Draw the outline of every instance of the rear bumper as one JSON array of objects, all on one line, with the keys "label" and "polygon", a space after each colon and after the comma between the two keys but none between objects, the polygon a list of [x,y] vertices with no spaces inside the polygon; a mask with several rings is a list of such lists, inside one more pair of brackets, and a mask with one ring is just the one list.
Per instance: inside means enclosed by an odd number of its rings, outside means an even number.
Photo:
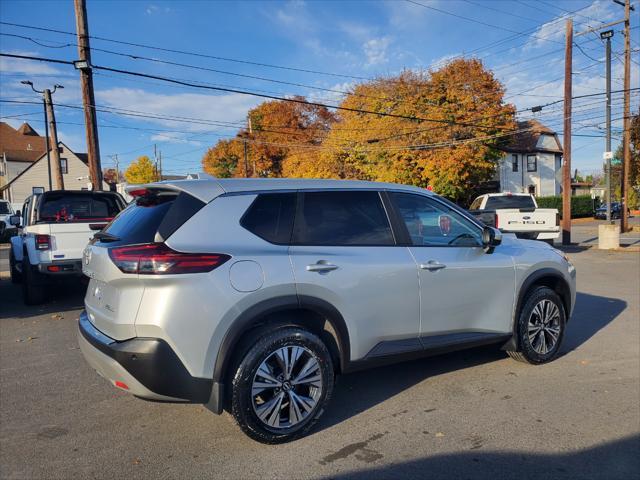
[{"label": "rear bumper", "polygon": [[79,319],[78,339],[82,353],[89,364],[102,376],[115,385],[117,381],[124,383],[132,394],[147,399],[178,402],[205,403],[212,410],[219,414],[222,410],[222,389],[211,380],[191,376],[170,346],[163,339],[149,338],[135,338],[124,341],[117,341],[105,335],[92,325],[86,313],[82,312]]},{"label": "rear bumper", "polygon": [[65,260],[63,261],[55,261],[48,263],[41,263],[37,265],[39,273],[58,276],[59,275],[69,275],[82,276],[82,264],[81,260]]}]

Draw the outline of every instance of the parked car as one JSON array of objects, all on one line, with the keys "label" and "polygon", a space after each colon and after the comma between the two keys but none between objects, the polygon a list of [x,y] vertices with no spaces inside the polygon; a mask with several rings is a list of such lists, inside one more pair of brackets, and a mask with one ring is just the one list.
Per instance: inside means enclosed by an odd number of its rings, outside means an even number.
[{"label": "parked car", "polygon": [[505,233],[515,233],[518,238],[537,240],[542,240],[552,244],[554,239],[558,238],[560,231],[560,216],[557,209],[539,208],[534,195],[522,193],[494,193],[479,196],[471,204],[469,212],[485,224],[499,229]]},{"label": "parked car", "polygon": [[4,238],[5,235],[10,235],[11,231],[16,228],[10,224],[9,218],[15,213],[11,205],[8,201],[0,199],[0,239]]},{"label": "parked car", "polygon": [[93,235],[107,225],[126,205],[119,194],[111,192],[102,192],[59,190],[32,195],[26,199],[20,215],[15,215],[10,218],[10,223],[19,228],[20,234],[11,238],[10,262],[11,279],[13,283],[22,283],[23,299],[26,304],[39,304],[46,300],[47,286],[61,276],[82,276],[82,252]]},{"label": "parked car", "polygon": [[[622,204],[618,202],[611,202],[611,219],[620,219],[622,210]],[[605,203],[596,209],[594,213],[594,219],[606,219],[607,213],[607,204]],[[627,207],[627,216],[630,216],[630,211]]]},{"label": "parked car", "polygon": [[565,255],[544,243],[518,239],[482,224],[447,200],[422,189],[402,185],[352,181],[267,179],[211,179],[155,183],[129,192],[136,200],[89,243],[84,253],[83,271],[90,279],[78,333],[79,345],[88,363],[116,387],[146,399],[203,403],[216,414],[228,409],[244,432],[256,440],[268,443],[284,442],[307,433],[325,410],[333,389],[335,375],[374,365],[486,344],[497,344],[517,360],[533,364],[549,363],[558,353],[575,300],[575,270]]}]

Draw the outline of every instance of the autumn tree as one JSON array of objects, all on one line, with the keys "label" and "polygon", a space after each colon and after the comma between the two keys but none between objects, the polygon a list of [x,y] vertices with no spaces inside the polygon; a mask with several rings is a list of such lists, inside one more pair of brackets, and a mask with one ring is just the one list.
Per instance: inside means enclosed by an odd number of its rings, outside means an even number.
[{"label": "autumn tree", "polygon": [[[248,146],[247,163],[248,176],[259,177],[282,177],[283,163],[288,156],[299,151],[306,151],[320,145],[328,133],[335,117],[327,108],[296,102],[275,100],[262,103],[249,111],[250,128],[242,128],[235,138],[230,140],[221,140],[214,146],[208,150],[202,160],[204,171],[220,177],[245,177],[244,144],[245,140]],[[304,97],[294,97],[294,100],[304,101]]]},{"label": "autumn tree", "polygon": [[158,175],[156,167],[150,159],[146,156],[141,156],[135,161],[131,163],[124,173],[125,178],[129,184],[141,184],[154,182],[158,180]]},{"label": "autumn tree", "polygon": [[514,107],[503,102],[504,88],[479,60],[454,60],[439,70],[426,73],[406,71],[395,77],[379,79],[356,86],[352,94],[347,96],[340,105],[351,109],[372,111],[395,116],[375,115],[341,110],[340,118],[323,144],[325,152],[320,155],[324,170],[340,177],[404,183],[420,186],[432,185],[435,191],[456,200],[462,200],[477,185],[493,177],[497,160],[502,155],[499,149],[509,140],[508,132],[515,130]]}]

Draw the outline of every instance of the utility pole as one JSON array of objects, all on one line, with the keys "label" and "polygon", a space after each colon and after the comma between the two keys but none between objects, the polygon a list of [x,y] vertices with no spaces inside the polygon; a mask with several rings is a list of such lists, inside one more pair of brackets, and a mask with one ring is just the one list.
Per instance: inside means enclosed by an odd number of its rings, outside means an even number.
[{"label": "utility pole", "polygon": [[97,119],[95,108],[95,99],[92,73],[88,23],[87,19],[86,0],[74,0],[78,44],[79,60],[74,62],[74,66],[80,71],[81,88],[84,110],[89,168],[89,176],[94,190],[102,190],[102,171],[101,166],[98,136]]},{"label": "utility pole", "polygon": [[564,86],[564,122],[563,145],[564,164],[563,175],[563,192],[562,204],[563,208],[562,223],[562,245],[569,245],[571,242],[571,129],[572,99],[572,55],[573,33],[573,24],[572,19],[568,19],[566,23],[565,71]]},{"label": "utility pole", "polygon": [[248,165],[248,151],[247,138],[247,134],[245,134],[244,141],[244,170],[245,178],[249,178]]},{"label": "utility pole", "polygon": [[118,155],[116,153],[114,156],[116,172],[116,184],[120,183],[119,161]]},{"label": "utility pole", "polygon": [[159,168],[159,180],[162,181],[162,153],[163,152],[159,151],[159,156],[158,160]]},{"label": "utility pole", "polygon": [[610,222],[611,220],[611,39],[614,34],[614,30],[608,30],[600,33],[601,39],[606,39],[606,145],[605,149],[606,165],[606,187],[607,191],[606,200],[606,204],[607,208],[606,213],[606,220]]},{"label": "utility pole", "polygon": [[47,110],[47,114],[49,126],[51,151],[53,155],[53,164],[56,180],[56,186],[58,190],[64,190],[64,181],[60,157],[58,145],[58,140],[56,122],[51,96],[51,92],[49,89],[45,89],[43,94]]},{"label": "utility pole", "polygon": [[53,190],[51,168],[51,160],[50,151],[52,150],[49,133],[49,124],[51,121],[52,129],[52,133],[51,137],[54,142],[55,148],[55,153],[54,158],[57,158],[56,166],[56,175],[60,175],[58,178],[58,189],[64,189],[63,181],[61,174],[58,146],[55,118],[53,114],[53,107],[51,97],[54,92],[58,89],[63,89],[64,87],[58,84],[54,85],[53,91],[46,89],[41,91],[36,89],[31,81],[22,79],[21,84],[30,86],[33,91],[42,95],[44,111],[45,134],[48,175],[48,181],[49,191]]},{"label": "utility pole", "polygon": [[624,94],[623,141],[623,163],[622,174],[621,197],[621,216],[620,229],[621,233],[628,231],[628,219],[627,214],[629,182],[630,158],[630,74],[630,8],[631,10],[630,0],[625,0],[625,19],[624,24],[625,46],[624,83]]}]

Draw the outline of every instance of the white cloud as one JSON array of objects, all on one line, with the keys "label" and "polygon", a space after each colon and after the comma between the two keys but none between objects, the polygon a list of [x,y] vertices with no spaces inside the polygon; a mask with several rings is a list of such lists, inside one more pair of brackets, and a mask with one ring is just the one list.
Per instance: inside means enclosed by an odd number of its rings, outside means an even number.
[{"label": "white cloud", "polygon": [[178,132],[166,131],[151,135],[150,140],[160,142],[178,144],[185,144],[189,145],[200,146],[204,144],[199,141],[193,139],[193,135],[189,135],[184,133]]},{"label": "white cloud", "polygon": [[[187,117],[209,121],[230,122],[243,121],[248,110],[262,101],[258,98],[240,94],[213,95],[188,93],[170,94],[153,93],[142,89],[118,88],[96,91],[96,96],[100,104],[117,108],[146,112],[162,116]],[[198,132],[215,130],[216,126],[211,124],[193,123],[163,119],[143,118],[144,122],[159,124],[167,127]]]},{"label": "white cloud", "polygon": [[392,41],[392,39],[388,36],[377,38],[373,38],[365,42],[362,47],[366,58],[366,65],[371,66],[383,64],[388,62],[387,50]]},{"label": "white cloud", "polygon": [[[560,41],[564,39],[566,30],[566,19],[573,16],[567,13],[559,16],[552,20],[540,26],[530,37],[524,48],[526,50],[549,45],[550,41]],[[590,26],[596,26],[599,21],[606,22],[613,20],[614,12],[611,7],[612,2],[606,2],[602,0],[595,0],[590,6],[579,11],[579,17],[574,17],[574,36],[577,32],[577,23],[587,23],[579,28],[584,30]]]},{"label": "white cloud", "polygon": [[[6,57],[0,57],[0,69],[4,74],[13,73],[38,76],[43,75],[59,76],[61,77],[68,76],[70,73],[57,68],[47,63],[38,61]],[[9,51],[5,53],[28,56],[38,56],[38,52],[26,51]]]}]

